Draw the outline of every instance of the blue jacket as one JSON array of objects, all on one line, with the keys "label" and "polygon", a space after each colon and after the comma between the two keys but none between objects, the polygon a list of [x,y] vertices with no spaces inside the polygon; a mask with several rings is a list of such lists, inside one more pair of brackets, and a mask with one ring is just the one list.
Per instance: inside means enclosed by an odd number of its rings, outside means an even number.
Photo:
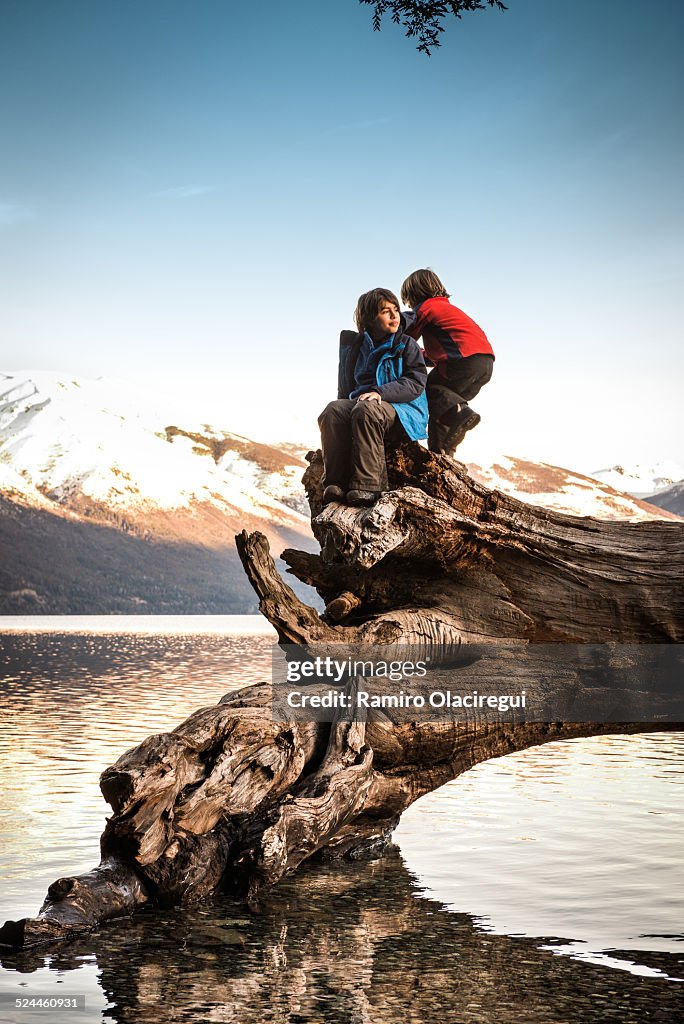
[{"label": "blue jacket", "polygon": [[[384,400],[392,404],[404,429],[411,440],[418,440],[427,437],[428,408],[425,388],[427,377],[427,371],[422,353],[415,340],[400,330],[384,342],[374,346],[369,336],[350,331],[342,331],[340,337],[340,355],[338,377],[338,398],[358,397],[361,393],[372,390],[378,392]],[[370,369],[375,370],[375,384],[367,376]]]}]

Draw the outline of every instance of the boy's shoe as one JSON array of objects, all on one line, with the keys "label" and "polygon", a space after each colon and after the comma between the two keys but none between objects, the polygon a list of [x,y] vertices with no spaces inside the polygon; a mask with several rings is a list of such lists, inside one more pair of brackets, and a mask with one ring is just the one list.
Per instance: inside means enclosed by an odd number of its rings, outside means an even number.
[{"label": "boy's shoe", "polygon": [[452,455],[458,446],[463,440],[467,432],[477,426],[481,420],[481,416],[466,404],[464,404],[459,411],[454,423],[449,430],[444,439],[443,446],[444,453]]},{"label": "boy's shoe", "polygon": [[431,419],[428,425],[428,449],[430,452],[438,454],[443,451],[438,439],[437,429]]},{"label": "boy's shoe", "polygon": [[344,502],[345,498],[345,491],[340,487],[336,485],[329,485],[324,488],[322,498],[323,504],[326,504],[334,502]]},{"label": "boy's shoe", "polygon": [[382,494],[380,491],[370,491],[353,489],[347,492],[346,498],[346,502],[353,506],[369,506],[375,503]]},{"label": "boy's shoe", "polygon": [[347,591],[341,594],[326,605],[325,614],[328,619],[334,622],[339,622],[346,618],[351,612],[361,604],[360,598],[352,592]]}]

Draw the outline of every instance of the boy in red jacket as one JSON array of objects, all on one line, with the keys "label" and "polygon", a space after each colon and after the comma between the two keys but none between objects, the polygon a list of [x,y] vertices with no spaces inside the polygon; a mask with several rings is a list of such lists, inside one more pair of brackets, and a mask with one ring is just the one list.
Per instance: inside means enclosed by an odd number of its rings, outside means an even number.
[{"label": "boy in red jacket", "polygon": [[412,309],[402,314],[406,323],[406,333],[417,339],[422,336],[427,361],[435,366],[429,374],[426,389],[429,408],[428,444],[430,451],[452,455],[467,433],[479,423],[482,417],[467,404],[492,377],[494,353],[485,333],[468,315],[449,302],[449,294],[436,274],[431,269],[420,269],[411,274],[402,284],[401,300]]}]

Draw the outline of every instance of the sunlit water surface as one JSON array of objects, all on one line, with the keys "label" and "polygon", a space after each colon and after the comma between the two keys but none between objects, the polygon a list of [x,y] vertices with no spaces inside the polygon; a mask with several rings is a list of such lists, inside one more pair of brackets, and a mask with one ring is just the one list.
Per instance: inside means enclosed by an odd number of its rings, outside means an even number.
[{"label": "sunlit water surface", "polygon": [[[378,862],[332,869],[313,865],[268,894],[258,915],[219,900],[191,910],[146,913],[49,952],[3,958],[0,995],[86,993],[88,1009],[73,1016],[74,1021],[337,1021],[443,1020],[448,1021],[676,1021],[684,1018],[682,808],[684,734],[660,734],[558,742],[485,763],[408,809],[395,835],[400,851]],[[214,703],[229,690],[269,677],[272,634],[258,618],[79,618],[56,620],[1,620],[2,727],[0,734],[0,920],[34,915],[53,879],[91,868],[99,859],[98,841],[108,809],[99,793],[98,777],[123,751],[154,733],[173,728],[194,710]],[[17,1015],[8,1002],[0,1003],[0,1021],[51,1021],[44,1011]]]}]

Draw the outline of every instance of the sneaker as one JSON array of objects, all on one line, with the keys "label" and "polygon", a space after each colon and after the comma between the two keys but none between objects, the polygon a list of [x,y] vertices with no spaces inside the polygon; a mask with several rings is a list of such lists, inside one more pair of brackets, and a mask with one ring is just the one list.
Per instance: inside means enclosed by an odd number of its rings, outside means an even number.
[{"label": "sneaker", "polygon": [[464,404],[459,411],[454,423],[450,428],[444,440],[443,447],[443,451],[447,454],[452,454],[463,440],[467,432],[475,427],[481,422],[481,416],[466,404]]},{"label": "sneaker", "polygon": [[347,492],[346,499],[347,503],[354,506],[369,506],[375,503],[382,494],[380,491],[370,491],[353,489]]},{"label": "sneaker", "polygon": [[325,611],[326,617],[333,622],[340,622],[344,619],[356,608],[361,604],[360,598],[351,592],[344,592],[325,606]]},{"label": "sneaker", "polygon": [[324,488],[322,498],[323,504],[328,504],[334,502],[344,502],[345,498],[345,491],[340,487],[336,485],[329,485]]},{"label": "sneaker", "polygon": [[438,439],[438,429],[433,419],[430,419],[428,426],[428,449],[430,452],[439,454],[443,451]]}]

